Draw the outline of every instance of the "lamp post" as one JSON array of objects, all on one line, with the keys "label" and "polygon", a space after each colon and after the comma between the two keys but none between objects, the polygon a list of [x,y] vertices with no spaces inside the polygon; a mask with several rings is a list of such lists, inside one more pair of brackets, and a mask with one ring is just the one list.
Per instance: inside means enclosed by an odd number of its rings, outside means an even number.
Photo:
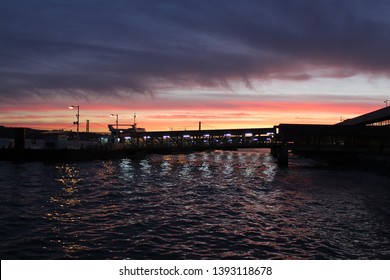
[{"label": "lamp post", "polygon": [[116,143],[118,136],[118,114],[110,114],[111,117],[115,117],[116,115],[116,129],[115,136],[115,140],[114,142]]},{"label": "lamp post", "polygon": [[79,116],[80,118],[79,111],[79,106],[77,105],[72,105],[68,107],[70,108],[68,109],[72,109],[73,110],[76,106],[77,108],[77,113],[76,115],[77,121],[75,122],[72,123],[77,125],[77,139],[79,139]]},{"label": "lamp post", "polygon": [[388,100],[385,100],[384,103],[385,103],[385,107],[389,106],[388,105]]}]

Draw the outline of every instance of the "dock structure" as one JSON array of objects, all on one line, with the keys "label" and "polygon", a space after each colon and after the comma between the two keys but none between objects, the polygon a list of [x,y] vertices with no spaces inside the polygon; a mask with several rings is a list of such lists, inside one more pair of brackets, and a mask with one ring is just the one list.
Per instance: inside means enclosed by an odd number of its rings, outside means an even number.
[{"label": "dock structure", "polygon": [[275,140],[278,145],[279,149],[291,150],[297,152],[324,153],[337,153],[390,155],[390,106],[367,114],[332,125],[281,124],[275,127]]},{"label": "dock structure", "polygon": [[147,131],[129,131],[122,133],[118,142],[130,149],[140,150],[152,152],[188,151],[193,150],[222,149],[257,148],[269,148],[280,165],[288,165],[289,152],[334,153],[366,153],[386,155],[390,155],[390,106],[370,113],[332,125],[296,124],[280,124],[270,128],[225,129],[145,132]]},{"label": "dock structure", "polygon": [[265,147],[270,147],[273,143],[273,139],[275,132],[275,128],[269,128],[228,129],[200,130],[169,131],[137,132],[138,131],[122,133],[119,142],[130,148],[151,150],[166,149],[227,149]]},{"label": "dock structure", "polygon": [[42,133],[43,139],[39,149],[34,145],[26,145],[32,141],[26,141],[25,128],[15,129],[15,137],[12,148],[10,142],[0,150],[0,159],[11,159],[19,158],[23,160],[27,159],[38,160],[47,159],[52,160],[73,158],[88,159],[122,157],[146,153],[175,153],[210,150],[221,150],[251,148],[269,148],[280,165],[288,165],[290,152],[323,153],[338,155],[343,153],[356,154],[373,154],[390,156],[390,106],[385,108],[332,125],[296,124],[280,124],[273,127],[263,128],[216,129],[208,130],[156,131],[148,132],[144,129],[136,127],[135,123],[128,129],[121,129],[117,126],[109,125],[111,135],[102,137],[100,141],[75,141],[66,135],[64,131],[47,133]]},{"label": "dock structure", "polygon": [[338,152],[364,152],[390,154],[390,126],[358,126],[314,125],[305,125],[281,124],[275,128],[278,131],[277,138],[280,143],[289,147],[289,149],[297,151]]}]

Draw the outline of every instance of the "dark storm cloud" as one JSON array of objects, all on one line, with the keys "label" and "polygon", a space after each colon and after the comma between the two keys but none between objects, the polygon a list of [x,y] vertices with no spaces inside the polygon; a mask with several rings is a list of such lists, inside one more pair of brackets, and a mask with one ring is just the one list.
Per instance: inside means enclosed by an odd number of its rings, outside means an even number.
[{"label": "dark storm cloud", "polygon": [[74,90],[90,93],[113,94],[120,92],[137,93],[152,92],[160,85],[228,85],[230,81],[241,81],[250,86],[251,79],[266,79],[271,78],[303,80],[312,77],[307,67],[334,69],[335,76],[342,78],[344,74],[369,73],[389,75],[390,69],[390,23],[389,19],[390,5],[387,1],[290,1],[284,0],[254,1],[185,1],[181,0],[171,1],[91,1],[19,1],[14,0],[0,2],[0,94],[4,97],[12,97],[16,94],[36,92],[44,94],[57,93],[70,93]]}]

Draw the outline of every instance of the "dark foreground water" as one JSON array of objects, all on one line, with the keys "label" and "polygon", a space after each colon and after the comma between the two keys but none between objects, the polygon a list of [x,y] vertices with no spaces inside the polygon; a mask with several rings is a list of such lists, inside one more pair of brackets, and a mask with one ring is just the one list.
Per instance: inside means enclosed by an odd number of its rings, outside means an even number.
[{"label": "dark foreground water", "polygon": [[288,168],[279,168],[267,150],[241,150],[237,151],[220,151],[179,155],[150,155],[140,159],[130,159],[76,163],[20,163],[0,162],[0,255],[1,259],[248,259],[390,259],[390,178],[360,171],[327,168],[315,162],[294,156]]}]

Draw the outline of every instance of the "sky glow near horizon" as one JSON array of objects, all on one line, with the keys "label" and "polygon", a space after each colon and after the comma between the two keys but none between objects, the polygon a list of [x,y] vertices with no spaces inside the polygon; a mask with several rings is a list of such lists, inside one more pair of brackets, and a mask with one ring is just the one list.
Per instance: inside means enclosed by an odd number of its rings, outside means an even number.
[{"label": "sky glow near horizon", "polygon": [[0,125],[52,129],[76,130],[74,124],[76,111],[67,109],[69,105],[80,105],[80,129],[85,131],[85,121],[89,119],[91,131],[107,131],[107,124],[116,122],[109,114],[119,114],[119,124],[132,123],[135,112],[139,126],[150,130],[184,130],[197,129],[200,120],[203,128],[224,128],[267,127],[282,123],[299,123],[332,124],[385,106],[384,100],[390,99],[390,21],[390,4],[386,1],[289,1],[285,0],[201,1],[117,1],[109,3],[101,0],[75,1],[34,0],[30,1],[6,1],[0,2]]}]

